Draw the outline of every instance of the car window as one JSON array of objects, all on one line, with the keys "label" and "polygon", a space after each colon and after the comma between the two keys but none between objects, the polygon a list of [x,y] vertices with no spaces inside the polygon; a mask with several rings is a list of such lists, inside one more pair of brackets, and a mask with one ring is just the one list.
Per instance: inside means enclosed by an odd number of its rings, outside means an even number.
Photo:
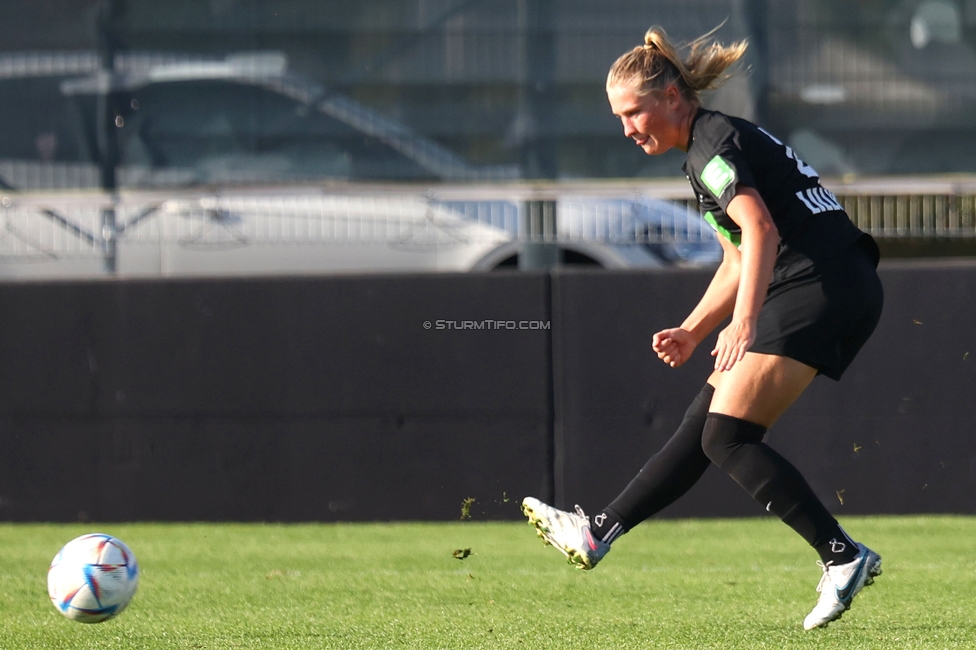
[{"label": "car window", "polygon": [[356,179],[425,179],[434,177],[430,172],[377,139],[369,137],[310,106],[265,88],[238,83],[208,80],[158,83],[117,95],[116,102],[122,117],[118,131],[121,165],[143,165],[155,168],[190,168],[201,182],[260,179],[269,181],[329,177]]},{"label": "car window", "polygon": [[59,89],[64,77],[53,76],[0,79],[0,159],[53,162],[77,162],[87,160],[79,128],[78,117]]}]

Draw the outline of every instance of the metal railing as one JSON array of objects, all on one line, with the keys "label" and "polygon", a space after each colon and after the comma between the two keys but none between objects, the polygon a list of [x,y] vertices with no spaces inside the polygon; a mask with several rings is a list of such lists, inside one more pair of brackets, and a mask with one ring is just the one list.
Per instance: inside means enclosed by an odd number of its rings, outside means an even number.
[{"label": "metal railing", "polygon": [[976,238],[976,180],[968,179],[946,180],[887,179],[879,182],[865,182],[861,184],[840,184],[833,190],[853,221],[863,230],[881,239],[921,239]]},{"label": "metal railing", "polygon": [[[328,272],[329,257],[344,247],[373,247],[360,266],[367,271],[389,252],[431,254],[432,269],[443,269],[443,253],[471,253],[451,270],[478,268],[475,262],[494,249],[537,243],[612,249],[671,246],[684,248],[674,256],[698,254],[700,260],[714,260],[719,253],[714,233],[697,214],[697,206],[684,179],[645,182],[587,182],[539,184],[463,184],[426,187],[407,185],[352,185],[324,188],[274,188],[233,191],[101,194],[97,193],[7,193],[0,197],[0,277],[3,265],[79,260],[106,260],[102,270],[111,274],[118,249],[171,257],[179,251],[211,252],[319,247],[313,272]],[[883,240],[976,240],[976,178],[844,180],[825,181],[860,228]]]}]

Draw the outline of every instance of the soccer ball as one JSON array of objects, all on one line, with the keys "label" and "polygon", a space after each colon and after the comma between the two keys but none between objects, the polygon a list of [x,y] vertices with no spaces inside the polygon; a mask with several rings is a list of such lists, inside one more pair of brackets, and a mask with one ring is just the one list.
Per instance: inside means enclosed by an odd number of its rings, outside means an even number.
[{"label": "soccer ball", "polygon": [[95,533],[81,536],[67,543],[53,559],[48,572],[48,593],[53,604],[63,615],[72,620],[84,623],[98,623],[112,618],[125,609],[136,591],[139,577],[139,569],[134,553],[120,540],[108,535]]}]

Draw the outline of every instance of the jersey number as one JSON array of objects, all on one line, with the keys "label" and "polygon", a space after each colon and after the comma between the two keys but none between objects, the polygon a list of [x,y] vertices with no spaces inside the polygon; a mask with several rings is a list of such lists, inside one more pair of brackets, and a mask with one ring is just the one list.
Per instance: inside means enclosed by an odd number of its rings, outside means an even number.
[{"label": "jersey number", "polygon": [[786,153],[789,158],[795,161],[798,171],[805,176],[811,178],[818,178],[818,174],[813,168],[802,161],[789,146],[783,143],[767,131],[759,127],[760,132],[761,131],[777,144],[785,147]]}]

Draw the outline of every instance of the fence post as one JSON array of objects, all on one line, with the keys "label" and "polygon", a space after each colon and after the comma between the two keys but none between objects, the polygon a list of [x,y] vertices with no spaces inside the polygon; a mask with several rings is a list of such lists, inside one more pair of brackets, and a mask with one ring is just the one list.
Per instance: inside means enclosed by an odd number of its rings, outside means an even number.
[{"label": "fence post", "polygon": [[561,261],[561,254],[556,239],[557,232],[556,223],[556,201],[551,199],[523,201],[519,227],[522,246],[518,259],[518,269],[525,270],[549,269],[558,265]]},{"label": "fence post", "polygon": [[117,228],[115,207],[118,201],[116,171],[119,157],[117,129],[122,127],[121,119],[114,107],[114,58],[119,45],[112,22],[118,11],[117,0],[102,0],[98,9],[98,18],[96,24],[100,71],[103,81],[97,97],[95,123],[101,189],[110,196],[111,203],[102,210],[101,241],[105,272],[113,275],[116,270],[116,240]]}]

